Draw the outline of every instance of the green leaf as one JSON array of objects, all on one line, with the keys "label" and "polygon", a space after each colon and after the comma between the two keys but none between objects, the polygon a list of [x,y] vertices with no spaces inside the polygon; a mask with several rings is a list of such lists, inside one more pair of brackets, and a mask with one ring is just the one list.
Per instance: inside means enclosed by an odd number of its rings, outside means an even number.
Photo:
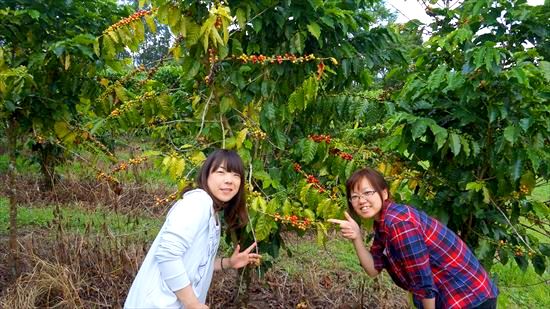
[{"label": "green leaf", "polygon": [[527,172],[521,176],[520,181],[520,185],[525,186],[525,187],[530,193],[535,188],[536,184],[536,180],[534,174],[530,171]]},{"label": "green leaf", "polygon": [[143,41],[145,38],[145,34],[144,36],[145,31],[144,26],[141,20],[138,20],[134,22],[133,21],[132,26],[134,30],[135,38],[140,41]]},{"label": "green leaf", "polygon": [[307,26],[308,31],[319,41],[320,36],[321,32],[321,28],[320,27],[316,22],[313,22],[308,25]]},{"label": "green leaf", "polygon": [[290,46],[292,51],[299,54],[302,54],[305,47],[305,42],[306,36],[304,32],[296,32],[293,37],[292,37]]},{"label": "green leaf", "polygon": [[54,131],[56,134],[58,138],[63,139],[71,133],[71,129],[70,131],[69,126],[66,122],[61,121],[54,123]]},{"label": "green leaf", "polygon": [[528,86],[529,82],[528,83],[528,78],[525,73],[524,69],[520,67],[514,67],[511,71],[512,75],[515,77],[519,84]]},{"label": "green leaf", "polygon": [[477,181],[475,182],[471,182],[467,183],[466,188],[466,190],[470,191],[471,190],[476,191],[474,192],[478,192],[481,190],[485,187],[485,182],[483,181]]},{"label": "green leaf", "polygon": [[451,91],[455,90],[461,87],[462,87],[465,82],[463,75],[458,72],[449,71],[447,74],[447,85],[443,90],[444,92]]},{"label": "green leaf", "polygon": [[254,230],[255,232],[256,241],[260,242],[268,238],[271,232],[271,229],[273,221],[271,217],[261,214],[260,214],[256,222]]},{"label": "green leaf", "polygon": [[510,255],[510,251],[507,249],[503,248],[499,248],[497,252],[498,252],[498,254],[500,261],[503,265],[506,265],[508,263]]},{"label": "green leaf", "polygon": [[[94,41],[93,46],[94,54],[95,52],[96,56],[100,57],[100,51],[99,38],[96,38]],[[1,63],[0,65],[1,67]]]},{"label": "green leaf", "polygon": [[323,0],[307,0],[316,12],[318,8],[323,6]]},{"label": "green leaf", "polygon": [[306,164],[311,162],[314,158],[317,150],[318,144],[315,142],[311,140],[307,139],[304,143],[303,151],[302,156],[302,162],[306,163]]},{"label": "green leaf", "polygon": [[288,104],[288,108],[290,112],[290,113],[294,113],[295,111],[299,111],[303,110],[304,104],[305,106],[304,92],[302,87],[301,87],[297,89],[290,95]]},{"label": "green leaf", "polygon": [[172,7],[168,12],[168,24],[173,30],[176,29],[180,21],[181,17],[181,13],[177,7]]},{"label": "green leaf", "polygon": [[420,137],[424,134],[428,126],[428,122],[426,119],[418,118],[412,125],[411,131],[412,135],[412,139],[415,140]]},{"label": "green leaf", "polygon": [[488,240],[484,239],[480,241],[478,246],[476,250],[475,249],[476,255],[480,260],[488,259],[486,258],[492,258],[492,252],[493,254],[492,246]]},{"label": "green leaf", "polygon": [[507,141],[513,146],[520,134],[520,132],[519,128],[513,125],[509,125],[504,131],[504,136]]},{"label": "green leaf", "polygon": [[474,52],[474,64],[476,70],[484,64],[485,54],[485,48],[483,47],[478,47]]},{"label": "green leaf", "polygon": [[537,254],[535,254],[531,259],[533,267],[534,267],[536,273],[540,276],[542,276],[544,273],[546,269],[546,259],[544,256]]},{"label": "green leaf", "polygon": [[525,256],[515,256],[514,258],[516,262],[520,269],[524,272],[527,270],[528,266],[528,261]]},{"label": "green leaf", "polygon": [[318,222],[316,223],[317,229],[317,243],[319,246],[323,246],[328,235],[327,230],[327,229],[323,223],[322,222]]},{"label": "green leaf", "polygon": [[448,133],[446,129],[436,124],[431,124],[430,127],[431,130],[434,135],[438,150],[440,149],[444,146],[448,136]]},{"label": "green leaf", "polygon": [[468,156],[470,155],[470,150],[469,141],[465,138],[461,136],[460,139],[462,147],[462,149],[465,155]]},{"label": "green leaf", "polygon": [[547,257],[550,257],[550,243],[542,243],[540,244],[539,245],[539,249],[541,253]]},{"label": "green leaf", "polygon": [[156,33],[156,25],[154,19],[151,15],[145,15],[145,19],[146,23],[147,24],[149,29],[152,33]]},{"label": "green leaf", "polygon": [[27,13],[32,19],[37,20],[39,19],[40,15],[41,15],[39,11],[35,10],[26,10]]},{"label": "green leaf", "polygon": [[108,31],[107,33],[109,37],[114,41],[112,42],[119,43],[119,38],[117,34],[117,32],[113,31]]},{"label": "green leaf", "polygon": [[244,28],[246,24],[246,13],[242,8],[238,8],[236,11],[236,16],[238,24],[241,29],[245,29]]},{"label": "green leaf", "polygon": [[197,23],[193,22],[190,18],[186,17],[184,17],[185,26],[186,30],[186,35],[187,33],[186,40],[187,46],[190,47],[194,45],[198,42],[199,39],[201,34],[200,35],[201,28]]},{"label": "green leaf", "polygon": [[519,179],[521,175],[521,173],[523,166],[523,160],[520,158],[516,158],[514,161],[513,165],[510,167],[513,181],[515,181]]},{"label": "green leaf", "polygon": [[449,135],[449,144],[450,148],[454,155],[455,156],[456,156],[460,153],[461,147],[460,136],[457,134],[453,132],[452,131]]},{"label": "green leaf", "polygon": [[115,92],[117,97],[120,101],[124,102],[128,100],[128,98],[127,94],[126,89],[119,84],[118,85],[114,87]]},{"label": "green leaf", "polygon": [[246,138],[248,132],[248,128],[245,128],[240,131],[239,132],[236,137],[236,147],[237,149],[241,148],[241,147],[243,143]]},{"label": "green leaf", "polygon": [[428,79],[427,84],[427,85],[430,90],[434,90],[438,88],[440,84],[444,81],[447,71],[447,67],[445,64],[438,66],[438,68],[431,73]]},{"label": "green leaf", "polygon": [[109,36],[103,36],[103,49],[101,54],[110,59],[114,58],[116,52],[113,41],[112,40]]},{"label": "green leaf", "polygon": [[548,83],[549,81],[550,83],[550,62],[546,61],[540,61],[540,69],[542,70],[544,77]]},{"label": "green leaf", "polygon": [[235,103],[235,99],[231,96],[225,96],[221,99],[220,106],[220,111],[223,115],[224,114],[230,110],[231,108],[235,107],[236,101]]}]

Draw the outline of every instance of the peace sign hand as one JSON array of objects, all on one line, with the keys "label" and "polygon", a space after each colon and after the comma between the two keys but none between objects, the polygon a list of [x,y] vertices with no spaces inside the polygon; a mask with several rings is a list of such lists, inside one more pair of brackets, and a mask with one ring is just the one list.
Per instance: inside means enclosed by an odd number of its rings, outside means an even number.
[{"label": "peace sign hand", "polygon": [[229,259],[232,268],[236,269],[241,268],[251,263],[256,264],[254,265],[259,265],[261,257],[261,255],[255,253],[251,253],[252,249],[257,245],[254,243],[246,249],[240,252],[240,245],[237,245],[232,255]]},{"label": "peace sign hand", "polygon": [[326,221],[337,224],[339,225],[341,230],[342,236],[350,240],[361,239],[361,233],[360,228],[356,221],[349,215],[347,211],[344,212],[344,213],[346,220],[333,219],[329,219]]}]

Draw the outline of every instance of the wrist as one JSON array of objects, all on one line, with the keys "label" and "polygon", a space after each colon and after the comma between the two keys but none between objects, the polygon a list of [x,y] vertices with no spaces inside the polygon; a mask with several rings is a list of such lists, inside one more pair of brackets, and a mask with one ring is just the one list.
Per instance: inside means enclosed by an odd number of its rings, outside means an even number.
[{"label": "wrist", "polygon": [[230,258],[225,257],[221,257],[220,264],[222,272],[223,271],[232,268],[231,256]]}]

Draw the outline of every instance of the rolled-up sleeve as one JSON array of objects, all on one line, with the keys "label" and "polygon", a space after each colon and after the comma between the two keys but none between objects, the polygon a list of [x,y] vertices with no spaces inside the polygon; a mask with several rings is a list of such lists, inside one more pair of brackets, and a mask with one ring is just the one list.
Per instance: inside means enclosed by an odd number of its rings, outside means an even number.
[{"label": "rolled-up sleeve", "polygon": [[159,242],[155,258],[159,266],[161,277],[172,291],[177,291],[187,286],[191,283],[184,264],[183,257],[193,242],[200,230],[208,226],[211,204],[211,199],[203,192],[198,192],[185,195],[185,201],[181,200],[176,203],[171,211],[168,215],[165,223],[161,231]]},{"label": "rolled-up sleeve", "polygon": [[390,230],[390,244],[393,258],[402,264],[405,269],[407,277],[409,278],[408,284],[413,294],[422,299],[435,297],[437,290],[435,286],[429,259],[429,253],[423,238],[422,232],[414,225],[410,222],[406,221],[402,221],[392,226]]}]

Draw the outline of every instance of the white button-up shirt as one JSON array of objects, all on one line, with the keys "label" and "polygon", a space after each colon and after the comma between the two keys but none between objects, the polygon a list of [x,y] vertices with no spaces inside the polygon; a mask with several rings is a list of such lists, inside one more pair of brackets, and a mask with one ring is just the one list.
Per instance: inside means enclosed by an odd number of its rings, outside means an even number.
[{"label": "white button-up shirt", "polygon": [[191,284],[196,296],[204,304],[214,270],[214,262],[220,239],[220,227],[213,206],[212,198],[202,189],[197,189],[185,193],[183,197],[173,205],[168,214],[166,220],[149,250],[131,287],[123,308],[184,308],[177,298],[174,292]]}]

